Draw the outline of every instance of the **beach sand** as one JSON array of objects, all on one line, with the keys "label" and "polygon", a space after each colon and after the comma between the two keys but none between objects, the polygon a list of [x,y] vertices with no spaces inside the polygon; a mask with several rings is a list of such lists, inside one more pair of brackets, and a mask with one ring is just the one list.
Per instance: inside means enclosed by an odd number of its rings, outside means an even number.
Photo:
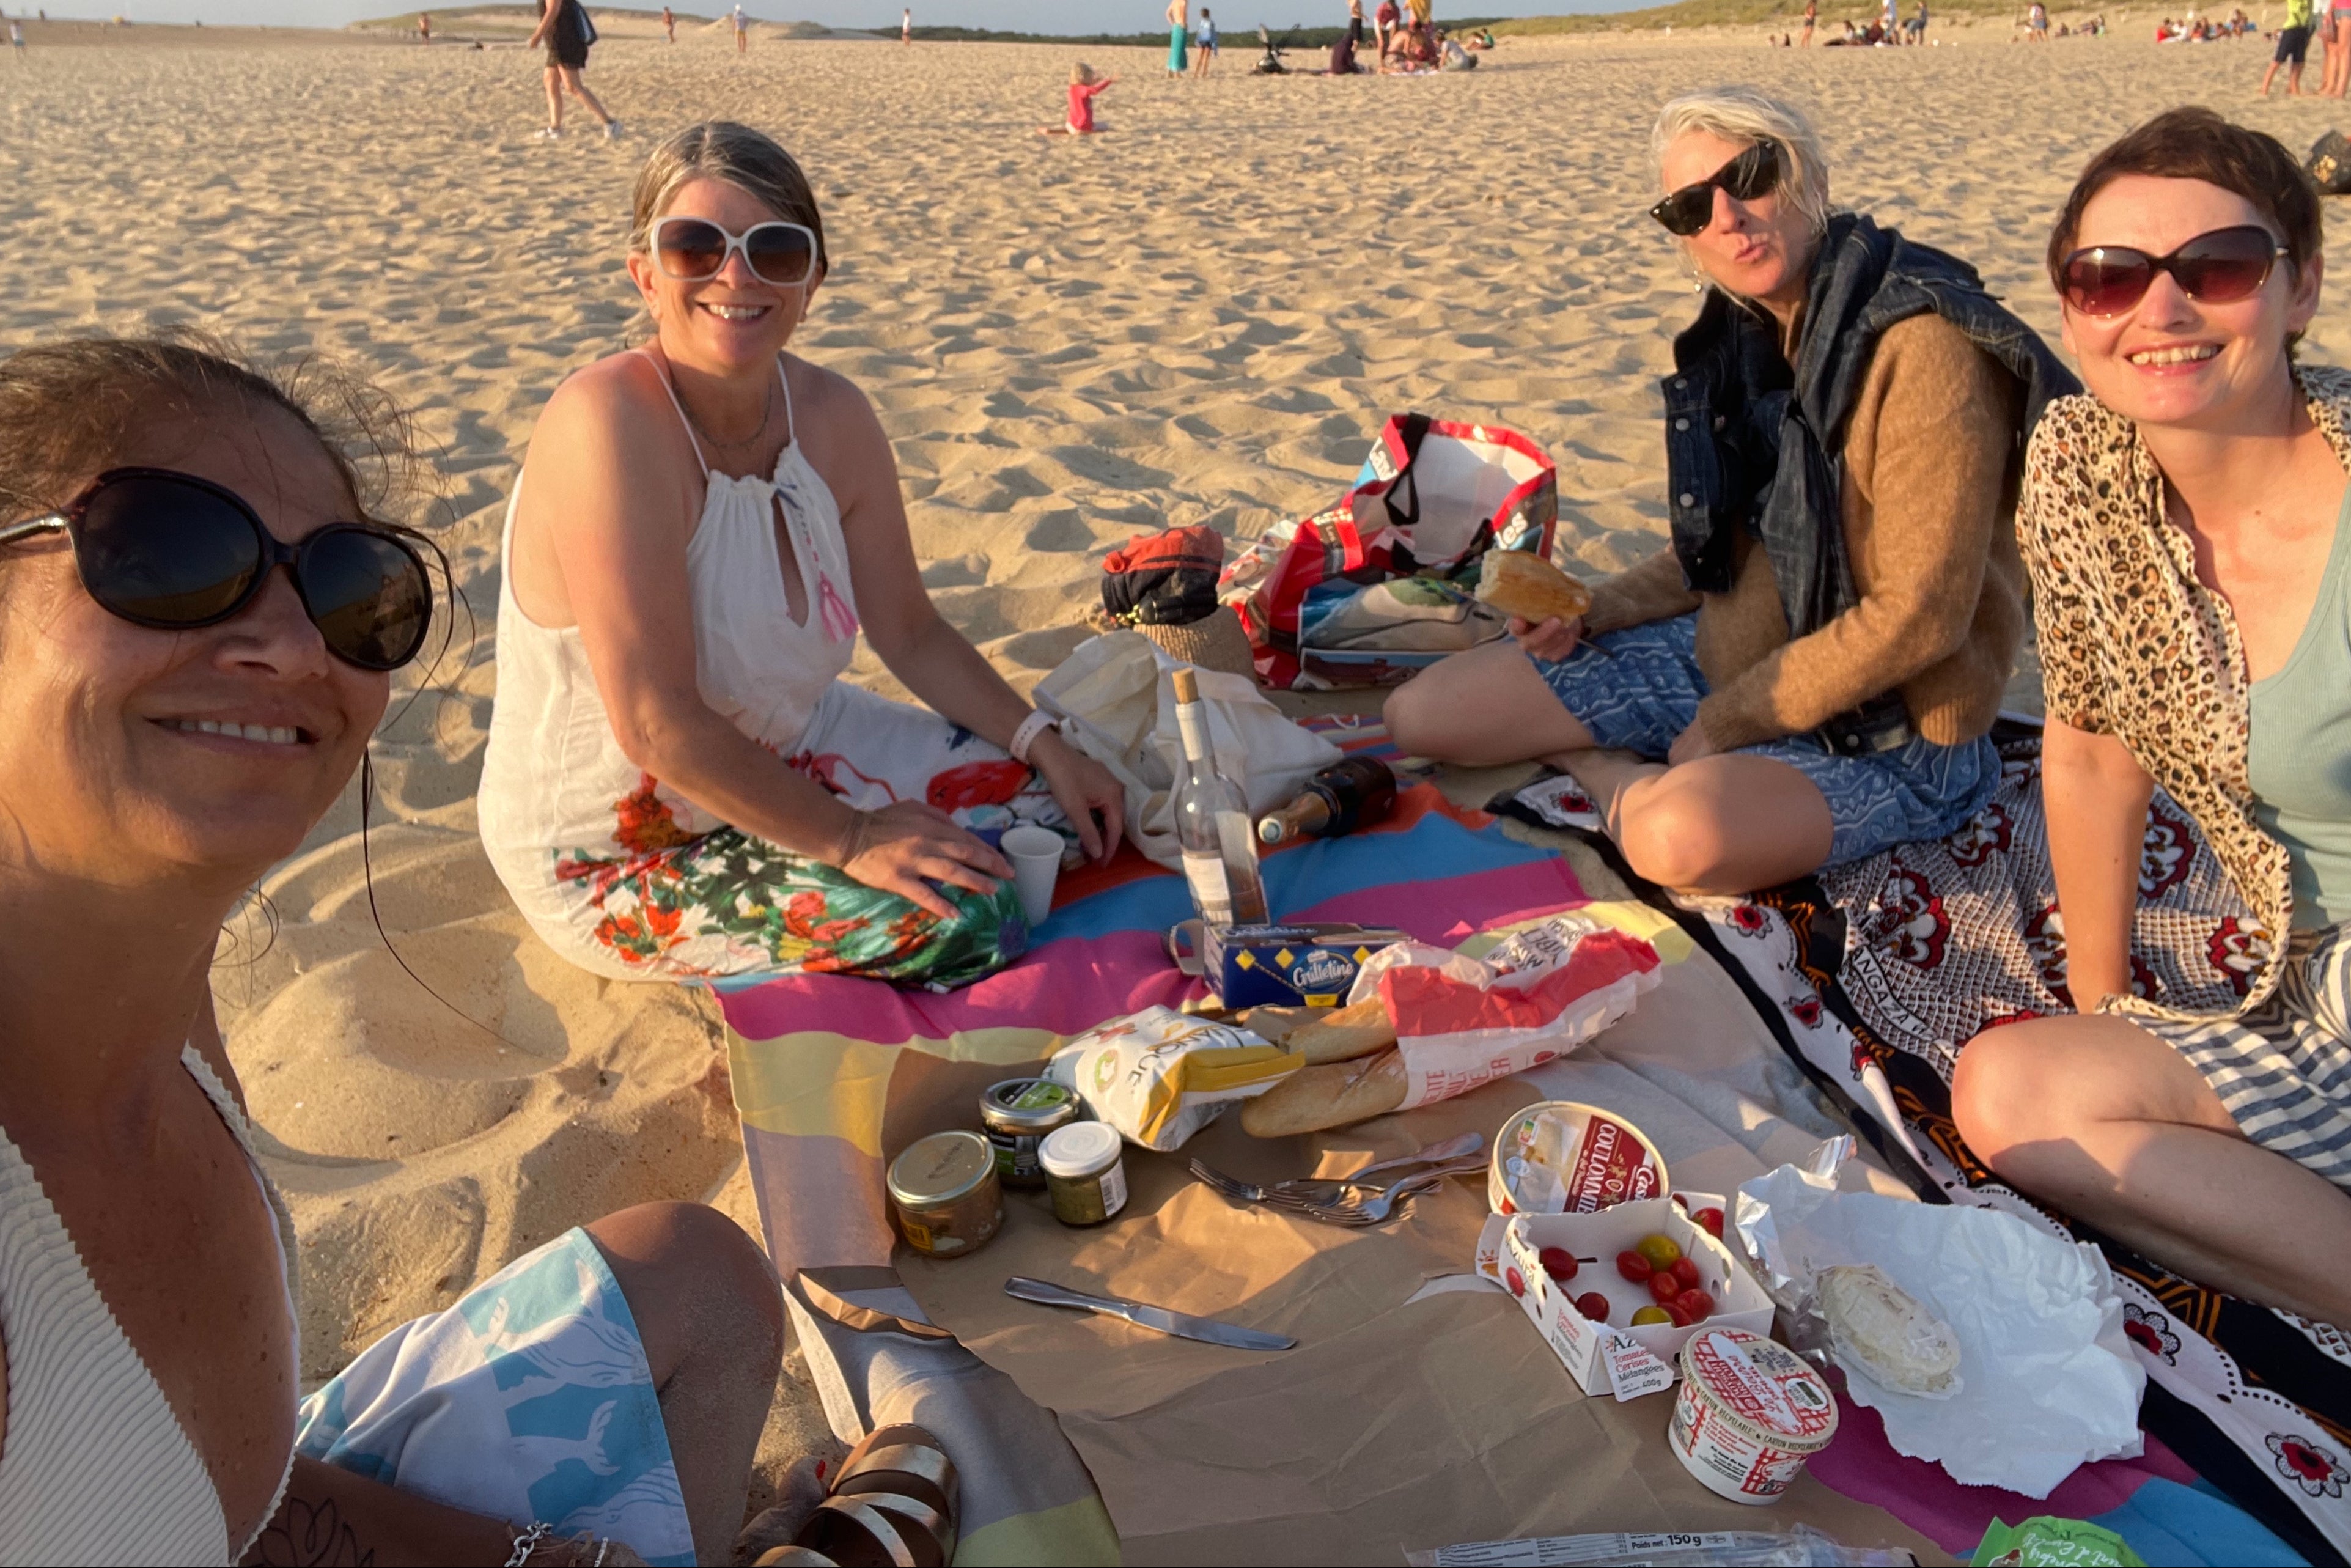
[{"label": "beach sand", "polygon": [[[508,904],[475,842],[473,799],[496,683],[494,631],[503,505],[540,405],[566,372],[635,340],[644,325],[620,260],[632,171],[659,135],[697,118],[735,117],[770,130],[804,160],[821,198],[836,267],[795,350],[863,385],[894,442],[925,573],[944,612],[1024,688],[1077,644],[1102,554],[1135,531],[1202,522],[1241,538],[1335,497],[1386,412],[1413,410],[1518,427],[1556,457],[1567,564],[1599,574],[1656,549],[1666,525],[1656,382],[1696,301],[1675,252],[1648,219],[1647,124],[1674,91],[1730,78],[1779,89],[1814,110],[1832,153],[1836,197],[1973,261],[2030,322],[2053,333],[2056,314],[2038,262],[2049,220],[2085,154],[2155,109],[2203,100],[2306,148],[2339,106],[2254,99],[2265,44],[2158,47],[2137,37],[2010,47],[2007,26],[1937,26],[1943,48],[1775,52],[1756,35],[1506,42],[1476,73],[1417,79],[1250,78],[1254,46],[1236,30],[1213,80],[1169,83],[1155,51],[792,40],[763,27],[741,61],[721,31],[684,26],[674,48],[613,23],[588,76],[628,129],[609,145],[576,113],[565,141],[541,144],[538,60],[512,48],[424,47],[260,30],[34,27],[26,57],[0,63],[0,346],[75,332],[193,322],[268,351],[348,357],[408,404],[436,456],[443,537],[473,621],[376,743],[374,827],[363,852],[355,789],[232,933],[214,980],[231,1050],[301,1228],[306,1378],[321,1379],[393,1322],[434,1308],[568,1225],[647,1198],[713,1198],[753,1228],[715,1005],[698,992],[594,979],[540,947]],[[1104,137],[1044,140],[1076,58],[1123,78],[1099,103]],[[805,1387],[786,1382],[762,1463],[828,1438]],[[2339,302],[2324,311],[2304,352],[2338,361],[2351,340]],[[402,971],[371,922],[364,852],[383,927],[431,992]],[[853,679],[902,693],[862,652]]]}]

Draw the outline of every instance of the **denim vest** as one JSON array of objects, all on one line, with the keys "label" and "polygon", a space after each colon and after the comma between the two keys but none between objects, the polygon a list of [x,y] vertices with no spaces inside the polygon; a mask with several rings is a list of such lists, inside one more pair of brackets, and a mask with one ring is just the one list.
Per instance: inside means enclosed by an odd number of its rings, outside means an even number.
[{"label": "denim vest", "polygon": [[[1687,586],[1696,591],[1728,591],[1737,531],[1746,529],[1761,541],[1773,573],[1792,641],[1814,632],[1858,602],[1843,531],[1844,436],[1880,336],[1897,322],[1931,311],[1955,326],[2024,384],[2027,397],[2018,451],[2050,400],[2079,391],[2079,385],[2032,329],[1996,302],[1970,266],[1850,213],[1833,216],[1812,269],[1801,336],[1792,367],[1781,353],[1776,323],[1761,312],[1711,289],[1698,319],[1674,342],[1676,373],[1663,380],[1671,532]],[[1916,735],[1898,694],[1888,691],[1829,721],[1814,733],[1833,751],[1851,755],[1896,747]],[[1899,439],[1932,439],[1929,433],[1902,433]]]}]

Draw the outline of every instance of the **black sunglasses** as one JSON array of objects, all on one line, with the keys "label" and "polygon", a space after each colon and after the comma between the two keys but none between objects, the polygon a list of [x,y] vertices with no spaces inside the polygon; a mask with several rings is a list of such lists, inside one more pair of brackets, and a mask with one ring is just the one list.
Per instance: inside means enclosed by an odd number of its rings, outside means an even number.
[{"label": "black sunglasses", "polygon": [[431,588],[423,560],[405,542],[382,528],[348,522],[326,524],[295,546],[279,542],[241,497],[207,480],[165,469],[129,467],[107,471],[59,512],[0,528],[0,547],[57,530],[68,534],[81,582],[102,609],[135,624],[161,630],[191,630],[228,621],[252,603],[277,566],[287,566],[308,615],[334,655],[364,670],[389,671],[409,663],[423,646],[431,618]]},{"label": "black sunglasses", "polygon": [[2158,273],[2168,273],[2186,295],[2200,303],[2229,303],[2247,298],[2262,288],[2278,258],[2290,254],[2266,228],[2252,224],[2210,231],[2190,239],[2165,256],[2155,257],[2129,246],[2097,246],[2076,250],[2060,267],[2060,286],[2066,302],[2084,314],[2104,317],[2117,316],[2138,305]]},{"label": "black sunglasses", "polygon": [[1713,217],[1713,193],[1718,187],[1738,201],[1752,201],[1774,190],[1781,180],[1781,152],[1775,142],[1760,141],[1730,160],[1708,179],[1677,189],[1649,209],[1649,214],[1670,233],[1684,238],[1702,232]]}]

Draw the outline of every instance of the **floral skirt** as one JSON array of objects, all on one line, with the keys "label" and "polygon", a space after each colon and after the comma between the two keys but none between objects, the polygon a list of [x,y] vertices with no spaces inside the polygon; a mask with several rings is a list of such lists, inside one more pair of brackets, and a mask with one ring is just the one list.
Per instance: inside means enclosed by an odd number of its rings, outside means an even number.
[{"label": "floral skirt", "polygon": [[[987,894],[941,888],[956,916],[945,922],[899,896],[867,886],[831,865],[728,826],[668,847],[629,854],[576,849],[552,852],[535,886],[509,888],[540,936],[572,962],[616,978],[687,978],[832,972],[943,991],[972,982],[1019,958],[1028,948],[1028,925],[1009,879]],[[1053,829],[1073,842],[1064,814],[1038,773],[935,714],[836,682],[824,697],[791,761],[852,808],[872,810],[906,800],[928,800],[991,844],[1008,827],[1029,823]]]}]

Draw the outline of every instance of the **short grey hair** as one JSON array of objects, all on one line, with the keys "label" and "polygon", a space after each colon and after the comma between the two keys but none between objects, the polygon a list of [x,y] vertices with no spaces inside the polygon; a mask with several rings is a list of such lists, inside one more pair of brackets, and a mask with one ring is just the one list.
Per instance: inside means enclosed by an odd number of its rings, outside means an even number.
[{"label": "short grey hair", "polygon": [[1797,108],[1754,87],[1728,85],[1673,99],[1661,110],[1651,136],[1652,161],[1660,167],[1667,149],[1686,133],[1705,132],[1730,141],[1775,142],[1782,152],[1782,191],[1784,198],[1805,219],[1813,235],[1825,233],[1831,210],[1827,166],[1819,138],[1805,116]]},{"label": "short grey hair", "polygon": [[750,127],[729,121],[706,121],[674,133],[653,151],[636,179],[628,249],[634,255],[649,250],[653,227],[686,183],[704,177],[734,185],[765,203],[778,218],[805,225],[815,236],[818,272],[830,270],[822,219],[810,182],[798,162],[774,139]]}]

